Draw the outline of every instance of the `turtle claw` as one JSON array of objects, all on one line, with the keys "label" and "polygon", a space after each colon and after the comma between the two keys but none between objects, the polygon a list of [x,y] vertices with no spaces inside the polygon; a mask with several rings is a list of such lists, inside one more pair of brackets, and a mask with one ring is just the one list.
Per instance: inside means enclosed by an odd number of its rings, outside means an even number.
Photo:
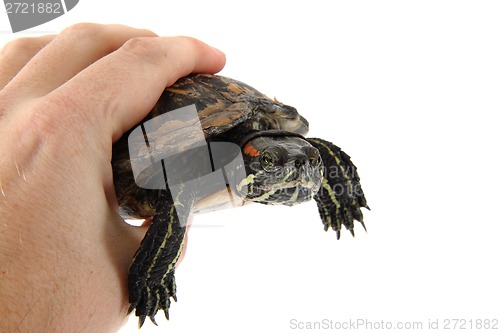
[{"label": "turtle claw", "polygon": [[146,317],[147,316],[140,316],[139,319],[138,326],[139,330],[143,325],[145,321]]},{"label": "turtle claw", "polygon": [[177,299],[175,293],[176,291],[174,274],[171,272],[164,277],[159,284],[154,284],[147,280],[142,285],[139,292],[131,295],[130,302],[131,304],[128,311],[130,314],[135,308],[135,314],[139,319],[139,328],[142,327],[147,317],[148,317],[154,325],[158,326],[155,316],[159,310],[163,310],[168,321],[169,318],[169,308],[171,303],[170,298]]},{"label": "turtle claw", "polygon": [[366,233],[367,231],[367,229],[363,221],[358,221],[360,222],[362,226],[365,231]]}]

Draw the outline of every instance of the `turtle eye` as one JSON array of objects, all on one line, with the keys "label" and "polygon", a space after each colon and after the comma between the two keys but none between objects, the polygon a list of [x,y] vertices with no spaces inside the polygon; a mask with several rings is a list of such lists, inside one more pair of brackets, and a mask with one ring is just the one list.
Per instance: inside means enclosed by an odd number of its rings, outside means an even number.
[{"label": "turtle eye", "polygon": [[274,162],[274,160],[272,156],[269,152],[264,152],[264,154],[262,156],[262,161],[263,165],[268,167],[273,166]]},{"label": "turtle eye", "polygon": [[268,151],[265,151],[261,156],[261,162],[264,169],[265,170],[271,172],[269,171],[274,171],[275,167],[276,169],[277,160],[278,162],[277,156]]}]

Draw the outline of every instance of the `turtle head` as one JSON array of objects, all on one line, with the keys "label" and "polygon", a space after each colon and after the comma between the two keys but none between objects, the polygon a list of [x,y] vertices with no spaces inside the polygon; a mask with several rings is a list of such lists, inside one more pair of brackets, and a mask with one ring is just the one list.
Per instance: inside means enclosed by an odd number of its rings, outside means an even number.
[{"label": "turtle head", "polygon": [[275,204],[292,205],[310,200],[318,191],[321,185],[323,165],[318,150],[302,137],[292,133],[288,137],[285,132],[278,135],[259,135],[247,141],[241,146],[246,170],[247,177],[241,181],[237,190],[245,195],[245,200],[269,204]]}]

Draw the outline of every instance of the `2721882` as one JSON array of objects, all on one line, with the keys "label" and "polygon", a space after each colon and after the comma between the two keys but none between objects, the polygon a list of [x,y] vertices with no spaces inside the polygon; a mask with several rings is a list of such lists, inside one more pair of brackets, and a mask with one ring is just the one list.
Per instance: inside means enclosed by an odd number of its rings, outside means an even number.
[{"label": "2721882", "polygon": [[499,328],[498,322],[499,323],[498,319],[445,319],[443,329],[450,330],[469,330],[473,329],[478,330],[498,330]]},{"label": "2721882", "polygon": [[8,2],[6,2],[5,5],[7,14],[32,14],[36,13],[43,14],[43,13],[50,14],[62,14],[63,10],[60,3],[53,3],[49,2],[45,3],[42,2],[36,3]]}]

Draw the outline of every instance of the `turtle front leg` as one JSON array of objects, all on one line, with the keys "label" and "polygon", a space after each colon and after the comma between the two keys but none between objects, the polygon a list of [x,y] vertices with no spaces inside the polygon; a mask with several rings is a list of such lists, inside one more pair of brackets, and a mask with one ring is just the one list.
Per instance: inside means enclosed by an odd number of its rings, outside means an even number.
[{"label": "turtle front leg", "polygon": [[[170,298],[176,301],[175,265],[179,258],[184,244],[186,225],[180,221],[176,210],[179,200],[174,201],[169,192],[165,191],[160,198],[156,213],[139,249],[136,253],[129,271],[128,286],[130,307],[128,313],[135,309],[135,313],[139,318],[139,327],[141,327],[148,316],[156,326],[154,317],[159,310],[164,310],[166,318],[168,319],[168,311],[171,303]],[[185,214],[189,214],[189,209],[177,209]],[[192,203],[186,201],[183,207],[190,208]]]},{"label": "turtle front leg", "polygon": [[316,148],[318,149],[322,158],[324,167],[322,185],[319,191],[314,197],[318,207],[325,231],[330,227],[335,231],[339,240],[341,227],[343,225],[354,235],[354,220],[358,220],[366,230],[363,220],[362,207],[369,209],[360,182],[356,167],[352,162],[349,156],[338,147],[327,141],[316,138],[308,138],[307,140]]}]

